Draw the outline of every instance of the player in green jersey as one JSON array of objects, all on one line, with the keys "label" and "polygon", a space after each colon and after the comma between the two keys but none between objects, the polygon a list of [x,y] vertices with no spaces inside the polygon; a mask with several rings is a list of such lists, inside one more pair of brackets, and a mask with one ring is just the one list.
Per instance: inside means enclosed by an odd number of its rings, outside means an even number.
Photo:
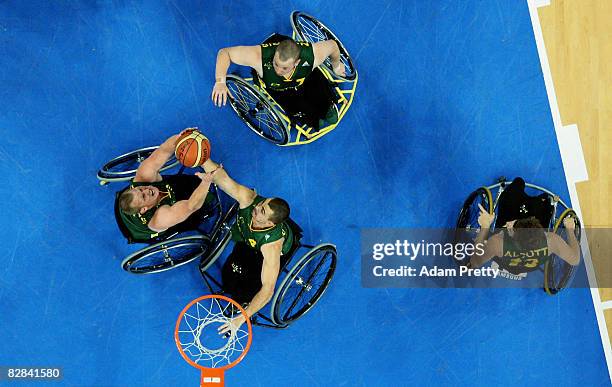
[{"label": "player in green jersey", "polygon": [[207,198],[210,186],[215,172],[205,173],[197,173],[193,175],[161,176],[159,172],[162,167],[174,153],[176,144],[179,134],[169,138],[146,159],[139,166],[129,188],[120,195],[119,200],[120,215],[125,226],[136,240],[146,240],[154,237],[174,226],[186,221],[199,210],[201,209]]},{"label": "player in green jersey", "polygon": [[[235,244],[222,269],[223,288],[237,301],[242,304],[248,304],[246,311],[249,317],[256,313],[269,302],[273,295],[280,268],[283,254],[288,253],[295,241],[291,229],[285,221],[289,219],[290,209],[286,201],[279,198],[267,198],[257,195],[255,191],[235,182],[220,165],[209,159],[202,166],[209,173],[214,171],[213,180],[216,185],[240,204],[236,223],[232,229],[232,238]],[[220,334],[236,329],[245,322],[244,315],[240,315],[220,328]]]},{"label": "player in green jersey", "polygon": [[535,216],[507,221],[501,231],[487,238],[490,228],[495,216],[487,211],[479,203],[480,213],[478,220],[481,229],[474,243],[486,243],[483,253],[473,255],[469,263],[470,267],[476,268],[481,266],[493,258],[499,265],[513,274],[518,274],[533,271],[549,259],[550,254],[554,254],[571,265],[576,266],[580,261],[580,248],[574,232],[576,222],[570,217],[564,218],[563,223],[568,235],[568,243],[558,235],[543,228],[540,222]]},{"label": "player in green jersey", "polygon": [[314,43],[304,42],[297,42],[288,37],[275,34],[263,44],[256,46],[240,46],[228,47],[220,49],[217,56],[215,76],[216,80],[212,93],[213,103],[218,106],[222,106],[226,104],[229,91],[225,83],[227,72],[231,63],[251,67],[263,82],[267,91],[292,117],[297,118],[311,127],[318,128],[325,121],[332,123],[337,122],[338,116],[328,82],[317,68],[329,57],[334,71],[339,76],[345,76],[345,68],[340,59],[340,51],[337,43],[333,39]]}]

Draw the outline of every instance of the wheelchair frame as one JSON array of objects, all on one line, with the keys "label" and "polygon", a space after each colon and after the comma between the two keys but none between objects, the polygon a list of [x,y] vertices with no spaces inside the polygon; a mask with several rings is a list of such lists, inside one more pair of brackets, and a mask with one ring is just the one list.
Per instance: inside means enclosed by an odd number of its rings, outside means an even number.
[{"label": "wheelchair frame", "polygon": [[[338,121],[317,130],[304,124],[300,125],[291,121],[288,114],[284,110],[268,93],[262,81],[255,83],[253,77],[243,78],[233,74],[227,74],[228,88],[231,83],[240,84],[248,88],[250,93],[256,96],[260,102],[255,108],[249,110],[249,113],[253,112],[258,113],[261,108],[271,109],[270,113],[282,127],[284,132],[282,140],[276,141],[266,136],[243,116],[242,112],[235,105],[238,98],[230,97],[230,104],[242,121],[258,135],[280,146],[291,146],[311,143],[336,128],[348,110],[353,100],[358,80],[358,72],[354,68],[354,76],[347,80],[335,75],[329,65],[325,63],[318,68],[329,83],[335,98],[334,103],[338,112]],[[350,56],[338,38],[322,23],[310,15],[295,10],[290,16],[292,27],[292,39],[308,40],[296,24],[295,20],[302,15],[313,20],[327,30],[331,38],[335,40],[341,48],[341,52],[346,53],[351,63]]]},{"label": "wheelchair frame", "polygon": [[[568,284],[575,273],[577,266],[570,265],[558,257],[551,255],[544,265],[544,269],[541,266],[537,269],[544,272],[544,289],[548,295],[553,295],[557,293]],[[470,224],[468,227],[461,227],[460,224],[468,206],[480,195],[484,195],[489,205],[487,209],[490,214],[495,214],[489,234],[490,236],[495,230],[495,225],[498,215],[497,211],[499,198],[505,189],[508,182],[503,176],[496,184],[481,187],[471,193],[465,201],[462,207],[457,223],[457,228],[461,228],[471,232]],[[525,187],[547,194],[552,206],[552,214],[547,228],[549,232],[557,233],[562,225],[563,218],[570,216],[574,218],[576,222],[577,239],[580,243],[581,224],[575,212],[557,195],[551,191],[543,187],[533,184],[525,182]],[[560,265],[564,267],[563,277],[559,282],[560,286],[555,285],[554,265]],[[557,217],[557,212],[559,203],[563,209]],[[492,191],[497,189],[494,200]],[[478,231],[481,227],[477,226],[474,231]]]}]

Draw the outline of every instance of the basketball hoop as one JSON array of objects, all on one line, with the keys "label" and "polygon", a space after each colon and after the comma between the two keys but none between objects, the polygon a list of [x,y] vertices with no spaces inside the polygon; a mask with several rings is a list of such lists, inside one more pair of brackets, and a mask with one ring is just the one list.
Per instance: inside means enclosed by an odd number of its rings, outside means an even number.
[{"label": "basketball hoop", "polygon": [[[235,301],[222,295],[206,295],[190,302],[179,315],[176,323],[175,334],[175,341],[178,349],[183,358],[191,365],[201,370],[200,386],[224,386],[224,371],[237,365],[245,356],[251,345],[252,327],[244,309]],[[218,334],[218,328],[241,314],[245,317],[246,324],[224,336]]]}]

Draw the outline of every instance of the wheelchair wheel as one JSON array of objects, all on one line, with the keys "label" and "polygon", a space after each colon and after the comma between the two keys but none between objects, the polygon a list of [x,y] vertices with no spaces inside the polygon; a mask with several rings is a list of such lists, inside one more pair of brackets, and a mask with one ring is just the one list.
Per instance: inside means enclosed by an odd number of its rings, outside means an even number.
[{"label": "wheelchair wheel", "polygon": [[479,213],[480,215],[479,205],[486,209],[489,213],[493,213],[493,203],[491,191],[485,187],[480,187],[469,195],[467,199],[465,200],[459,215],[456,226],[456,229],[460,229],[470,234],[473,233],[475,238],[480,228],[478,221]]},{"label": "wheelchair wheel", "polygon": [[[566,262],[564,260],[553,254],[550,257],[546,263],[544,269],[544,290],[550,295],[555,295],[569,284],[578,266],[573,266]],[[563,224],[563,220],[568,217],[572,217],[574,219],[576,226],[574,232],[576,239],[580,242],[581,234],[581,224],[577,216],[574,211],[570,209],[566,209],[561,215],[554,226],[553,232],[557,234],[567,241],[568,233]]]},{"label": "wheelchair wheel", "polygon": [[336,265],[337,254],[335,246],[330,244],[321,244],[308,252],[295,264],[281,283],[274,295],[271,304],[271,316],[274,323],[279,325],[284,326],[297,319],[310,310],[323,294],[332,279]]},{"label": "wheelchair wheel", "polygon": [[226,79],[226,84],[229,90],[230,94],[229,102],[234,110],[250,129],[260,136],[278,145],[283,145],[287,143],[289,139],[289,135],[288,128],[271,102],[263,95],[251,84],[237,76],[229,74]]},{"label": "wheelchair wheel", "polygon": [[239,208],[239,204],[235,202],[223,216],[219,223],[218,227],[214,232],[211,238],[209,248],[206,254],[202,255],[199,266],[201,272],[204,272],[212,265],[225,249],[231,239],[231,229],[235,222]]},{"label": "wheelchair wheel", "polygon": [[295,11],[291,15],[291,21],[292,27],[296,34],[299,40],[306,41],[313,43],[326,40],[335,40],[340,48],[340,59],[345,67],[345,77],[336,75],[333,71],[330,59],[326,59],[323,64],[332,74],[338,78],[347,81],[351,81],[355,79],[357,73],[353,62],[347,50],[333,32],[317,19],[303,12]]},{"label": "wheelchair wheel", "polygon": [[[98,171],[97,176],[101,182],[114,182],[130,180],[135,176],[137,170],[141,163],[155,151],[159,147],[155,146],[153,147],[141,148],[117,157],[108,162]],[[161,171],[167,170],[179,164],[173,155],[163,166],[160,170]]]},{"label": "wheelchair wheel", "polygon": [[122,263],[122,268],[127,271],[134,274],[147,274],[165,271],[185,264],[190,262],[204,254],[208,248],[210,241],[208,237],[201,235],[194,235],[171,239],[154,244],[143,249],[125,258]]}]

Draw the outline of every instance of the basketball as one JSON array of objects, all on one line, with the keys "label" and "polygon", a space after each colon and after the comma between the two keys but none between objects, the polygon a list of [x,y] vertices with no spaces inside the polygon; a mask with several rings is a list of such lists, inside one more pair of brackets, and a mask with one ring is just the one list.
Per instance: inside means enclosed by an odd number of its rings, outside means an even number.
[{"label": "basketball", "polygon": [[175,150],[175,154],[178,161],[186,167],[193,168],[202,165],[210,156],[210,143],[207,137],[196,129],[191,129],[186,131],[178,138]]}]

